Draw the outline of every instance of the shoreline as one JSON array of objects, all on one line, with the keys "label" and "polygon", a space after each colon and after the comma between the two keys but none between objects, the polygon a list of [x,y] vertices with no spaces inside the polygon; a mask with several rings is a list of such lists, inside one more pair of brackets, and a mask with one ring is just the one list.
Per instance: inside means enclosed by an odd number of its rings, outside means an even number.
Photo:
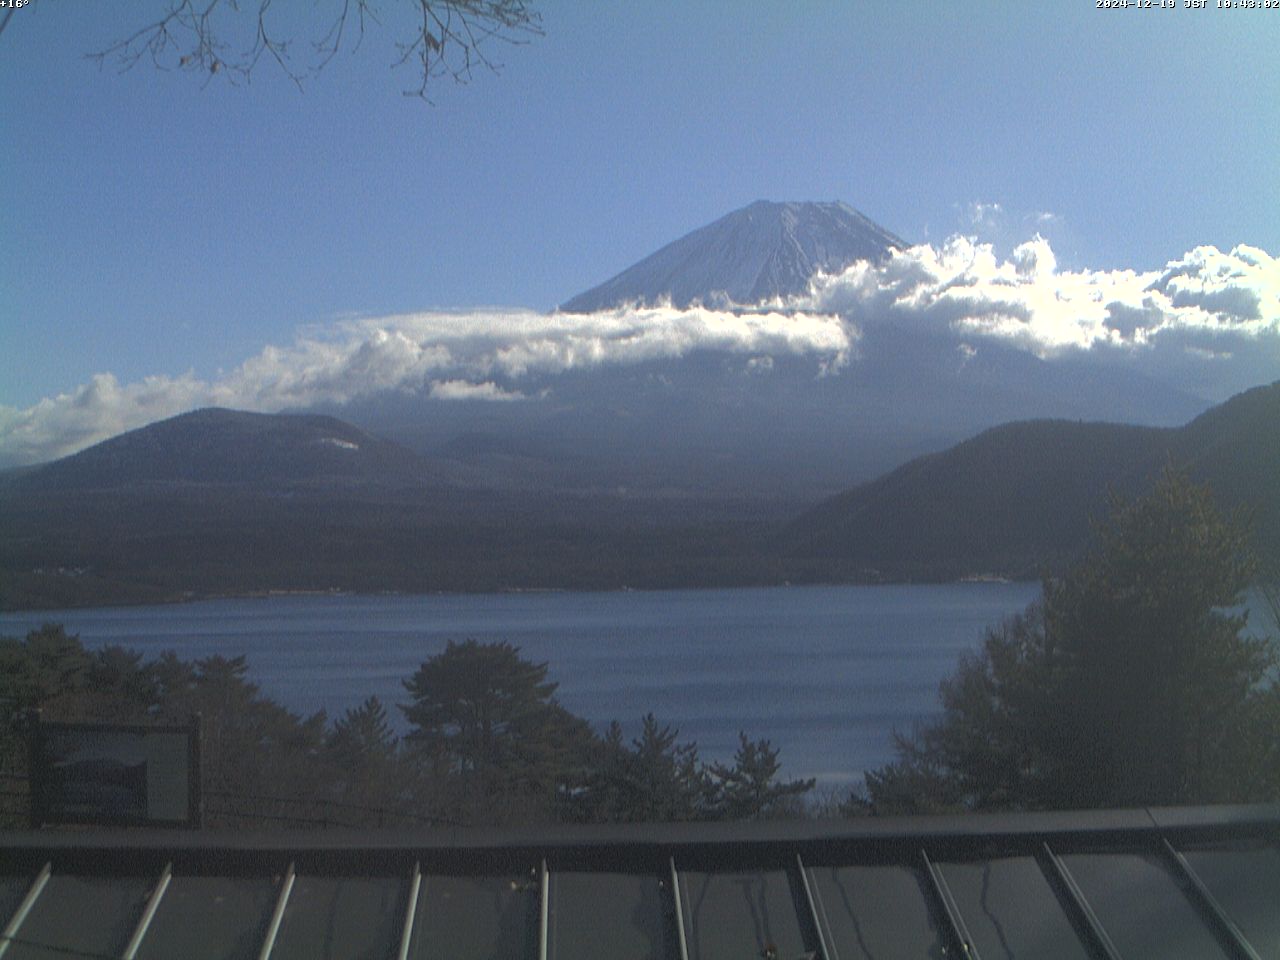
[{"label": "shoreline", "polygon": [[65,607],[17,607],[0,609],[0,618],[20,617],[43,613],[106,611],[160,607],[185,607],[190,604],[218,602],[222,600],[266,600],[300,598],[425,598],[429,596],[518,596],[584,594],[647,594],[696,592],[709,593],[719,590],[770,590],[844,588],[859,586],[882,586],[886,588],[913,586],[1015,586],[1037,583],[1038,579],[984,575],[974,575],[942,580],[843,580],[784,581],[767,584],[698,584],[663,586],[603,586],[597,589],[586,586],[541,586],[504,588],[495,590],[350,590],[341,588],[288,590],[282,589],[251,590],[201,594],[192,593],[161,599],[76,604]]}]

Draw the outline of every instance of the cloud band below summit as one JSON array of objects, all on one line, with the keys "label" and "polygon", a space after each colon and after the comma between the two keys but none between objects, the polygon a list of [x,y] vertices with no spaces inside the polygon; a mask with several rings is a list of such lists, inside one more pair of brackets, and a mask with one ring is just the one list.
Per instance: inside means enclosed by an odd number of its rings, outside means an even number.
[{"label": "cloud band below summit", "polygon": [[266,413],[340,403],[389,391],[421,394],[435,401],[533,401],[555,391],[555,377],[570,372],[675,360],[695,353],[716,352],[742,357],[744,374],[770,375],[772,357],[811,357],[815,375],[857,376],[859,367],[877,358],[857,355],[859,330],[883,323],[955,338],[960,357],[971,358],[985,340],[1003,342],[1043,357],[1084,356],[1135,364],[1143,373],[1216,399],[1255,383],[1280,378],[1280,261],[1260,249],[1241,245],[1227,252],[1200,246],[1157,271],[1060,271],[1049,243],[1038,235],[1001,261],[989,245],[958,236],[937,247],[924,245],[893,251],[881,261],[859,261],[836,275],[816,277],[809,294],[757,310],[674,309],[668,306],[632,307],[582,314],[503,310],[418,314],[343,322],[301,337],[288,347],[269,346],[225,376],[206,381],[190,373],[122,384],[110,373],[23,410],[0,407],[0,466],[39,462],[67,454],[117,433],[195,408],[214,405]]},{"label": "cloud band below summit", "polygon": [[881,263],[859,262],[838,274],[816,278],[811,294],[794,302],[798,307],[820,313],[837,313],[858,321],[892,321],[1013,342],[1042,356],[1103,346],[1141,350],[1163,339],[1197,341],[1221,336],[1224,347],[1280,331],[1280,261],[1258,248],[1242,245],[1224,253],[1211,246],[1198,247],[1159,271],[1061,271],[1048,241],[1039,236],[1018,246],[1008,260],[998,260],[991,245],[956,236],[939,247],[923,245],[892,253]]},{"label": "cloud band below summit", "polygon": [[88,383],[23,410],[0,407],[0,466],[33,463],[65,455],[118,433],[205,405],[261,412],[302,409],[319,404],[340,404],[386,391],[421,393],[438,401],[530,399],[519,383],[578,370],[676,359],[703,350],[748,356],[813,356],[816,373],[833,371],[848,362],[856,332],[835,316],[816,316],[797,311],[736,313],[695,308],[646,307],[587,314],[545,314],[524,310],[428,313],[344,322],[299,338],[289,347],[269,346],[224,377],[206,381],[190,373],[175,377],[157,376],[122,385],[112,373],[96,374]]}]

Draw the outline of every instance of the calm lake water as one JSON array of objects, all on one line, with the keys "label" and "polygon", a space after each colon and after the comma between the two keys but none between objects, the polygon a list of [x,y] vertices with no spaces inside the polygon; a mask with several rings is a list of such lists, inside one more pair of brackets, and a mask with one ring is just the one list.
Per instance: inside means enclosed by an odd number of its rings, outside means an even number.
[{"label": "calm lake water", "polygon": [[532,659],[548,662],[562,704],[600,727],[617,718],[630,735],[647,711],[680,730],[682,740],[696,740],[704,759],[731,759],[740,730],[778,745],[786,776],[816,776],[824,783],[845,784],[892,758],[890,734],[937,710],[937,683],[953,670],[960,655],[979,646],[986,627],[1023,608],[1039,594],[1039,584],[975,584],[812,587],[647,592],[413,596],[298,596],[200,602],[180,605],[0,614],[0,635],[20,635],[46,621],[61,622],[91,648],[117,644],[154,656],[168,649],[187,660],[214,654],[248,656],[251,679],[268,695],[299,713],[325,709],[334,717],[374,693],[390,705],[406,702],[402,681],[452,639],[507,640]]}]

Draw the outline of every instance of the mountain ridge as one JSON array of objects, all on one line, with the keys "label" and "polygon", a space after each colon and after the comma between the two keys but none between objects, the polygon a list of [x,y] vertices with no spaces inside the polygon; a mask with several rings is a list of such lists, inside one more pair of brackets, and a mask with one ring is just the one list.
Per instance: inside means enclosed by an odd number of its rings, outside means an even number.
[{"label": "mountain ridge", "polygon": [[[90,472],[79,487],[29,468],[0,476],[0,609],[41,608],[146,602],[282,590],[396,592],[719,587],[785,583],[952,580],[976,573],[1031,578],[1064,567],[1084,550],[1092,519],[1104,515],[1109,495],[1136,496],[1167,462],[1188,469],[1194,479],[1210,483],[1222,507],[1252,509],[1262,552],[1280,558],[1280,388],[1280,381],[1239,395],[1177,428],[1055,420],[1018,421],[984,431],[951,448],[915,459],[809,509],[751,501],[634,497],[625,491],[588,495],[483,489],[429,482],[429,474],[396,474],[396,463],[422,464],[415,454],[390,456],[392,475],[361,477],[295,463],[293,473],[198,472],[188,463],[184,477],[145,464],[182,456],[159,438],[179,436],[173,422],[152,426],[122,444],[117,437],[70,459],[79,470],[109,454],[138,457],[141,463],[116,465],[121,475],[148,476],[147,482],[105,486]],[[242,438],[287,428],[305,438],[371,444],[375,439],[329,418],[210,411],[177,419],[176,427],[217,423],[227,431],[220,449],[242,449]],[[321,455],[355,453],[347,447],[321,443]]]},{"label": "mountain ridge", "polygon": [[1280,381],[1241,393],[1176,428],[1052,420],[1020,421],[993,427],[946,450],[910,461],[886,474],[827,499],[789,523],[782,537],[782,551],[794,558],[822,559],[875,576],[949,578],[982,571],[1014,577],[1035,576],[1079,554],[1088,540],[1092,521],[1106,514],[1109,496],[1131,497],[1141,493],[1165,465],[1186,470],[1193,480],[1208,483],[1224,509],[1243,508],[1254,514],[1256,543],[1263,554],[1280,560],[1280,386]]},{"label": "mountain ridge", "polygon": [[118,435],[69,456],[9,473],[8,481],[20,486],[37,485],[46,490],[86,490],[180,483],[217,484],[279,484],[329,482],[370,482],[421,485],[455,484],[466,471],[450,469],[337,418],[320,414],[295,413],[268,414],[209,407],[181,414]]},{"label": "mountain ridge", "polygon": [[[1114,419],[1158,426],[1178,426],[1205,409],[1210,401],[1118,362],[1099,362],[1091,355],[1042,356],[1004,339],[975,337],[943,324],[925,326],[854,313],[842,320],[848,346],[843,365],[832,364],[833,350],[771,336],[761,341],[739,328],[728,341],[689,335],[680,324],[668,332],[661,317],[632,336],[611,317],[590,318],[551,351],[570,360],[509,375],[482,353],[469,365],[426,376],[417,388],[354,392],[351,399],[318,401],[310,412],[329,414],[414,451],[428,462],[415,468],[445,483],[557,495],[592,495],[620,489],[655,497],[815,501],[877,476],[912,457],[944,448],[989,426],[1024,418]],[[853,256],[884,256],[903,242],[842,203],[779,203],[760,201],[691,232],[620,274],[644,280],[624,296],[649,302],[671,297],[675,273],[690,284],[685,294],[706,299],[717,289],[740,300],[808,288],[813,269],[835,269]],[[624,359],[595,361],[597,339],[618,335],[617,344],[653,339],[657,347],[614,351]],[[479,389],[472,400],[429,388],[431,377],[463,379]],[[517,331],[493,344],[498,352],[530,346],[541,356],[546,343],[526,344]],[[512,402],[480,400],[488,380]],[[672,273],[643,266],[667,259]],[[840,245],[850,236],[862,245],[856,250]],[[557,317],[549,325],[575,325]],[[715,321],[735,328],[732,317]]]}]

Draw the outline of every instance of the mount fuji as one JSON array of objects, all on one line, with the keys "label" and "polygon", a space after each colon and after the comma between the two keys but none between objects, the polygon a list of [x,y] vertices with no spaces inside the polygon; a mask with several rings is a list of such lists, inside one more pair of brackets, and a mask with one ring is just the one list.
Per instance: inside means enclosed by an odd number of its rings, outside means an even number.
[{"label": "mount fuji", "polygon": [[[896,313],[805,314],[816,272],[868,275],[898,266],[905,242],[842,204],[760,202],[696,230],[552,313],[457,319],[460,329],[407,327],[372,344],[452,355],[453,363],[429,389],[396,389],[269,415],[207,410],[149,426],[50,464],[0,474],[0,608],[88,605],[276,589],[428,590],[725,585],[870,577],[944,578],[982,570],[1024,574],[1079,545],[1069,538],[1098,507],[1100,492],[1146,476],[1152,463],[1184,462],[1239,504],[1261,502],[1273,545],[1280,525],[1273,484],[1277,387],[1254,393],[1198,420],[1209,400],[1083,351],[1044,357],[1011,340],[974,338],[946,323],[914,324]],[[368,366],[386,358],[367,344],[355,359]]]},{"label": "mount fuji", "polygon": [[902,240],[842,202],[773,202],[761,200],[727,215],[667,245],[607,281],[568,300],[560,308],[564,312],[587,313],[631,303],[648,304],[667,302],[680,309],[698,302],[713,306],[732,304],[756,304],[805,293],[813,277],[820,272],[833,273],[859,260],[881,261],[889,251],[907,246]]},{"label": "mount fuji", "polygon": [[[852,343],[847,357],[832,367],[812,351],[722,349],[698,343],[673,355],[591,363],[504,379],[501,370],[490,374],[498,389],[521,395],[521,402],[428,399],[401,392],[320,408],[432,457],[447,457],[499,478],[504,488],[669,497],[754,497],[798,503],[826,496],[1003,422],[1032,418],[1121,421],[1152,426],[1178,426],[1206,409],[1210,401],[1118,365],[1071,357],[1044,358],[1013,343],[988,338],[975,351],[960,332],[856,319],[839,321]],[[639,340],[680,311],[700,331],[709,323],[696,310],[715,311],[721,320],[772,311],[784,329],[804,319],[788,313],[818,273],[836,273],[858,261],[884,265],[907,242],[841,202],[757,202],[692,231],[598,286],[566,300],[549,323],[626,323],[629,338]]]}]

